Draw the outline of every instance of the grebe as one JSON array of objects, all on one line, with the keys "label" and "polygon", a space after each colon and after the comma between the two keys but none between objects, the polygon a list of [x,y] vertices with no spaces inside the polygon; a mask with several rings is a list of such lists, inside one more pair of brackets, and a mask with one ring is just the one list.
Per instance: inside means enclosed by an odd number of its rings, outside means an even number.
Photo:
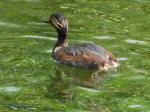
[{"label": "grebe", "polygon": [[55,13],[51,15],[48,21],[45,22],[48,23],[52,25],[56,30],[58,34],[58,37],[57,42],[56,42],[52,52],[52,58],[62,63],[71,65],[79,67],[88,68],[99,68],[97,69],[102,70],[106,71],[107,70],[116,68],[118,66],[118,62],[113,55],[102,47],[101,46],[89,43],[80,44],[72,45],[73,46],[68,45],[68,22],[66,18],[63,14],[57,13]]}]

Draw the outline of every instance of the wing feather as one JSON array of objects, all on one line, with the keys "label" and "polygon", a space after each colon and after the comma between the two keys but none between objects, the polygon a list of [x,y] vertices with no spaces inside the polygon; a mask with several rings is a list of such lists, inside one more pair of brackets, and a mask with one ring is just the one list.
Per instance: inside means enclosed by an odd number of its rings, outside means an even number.
[{"label": "wing feather", "polygon": [[103,47],[93,44],[78,44],[80,45],[75,45],[62,48],[57,51],[53,54],[53,56],[55,59],[60,61],[60,62],[76,66],[81,66],[87,68],[92,68],[92,67],[94,68],[100,66],[104,66],[105,63],[110,61],[109,59],[109,55],[108,51],[106,51]]}]

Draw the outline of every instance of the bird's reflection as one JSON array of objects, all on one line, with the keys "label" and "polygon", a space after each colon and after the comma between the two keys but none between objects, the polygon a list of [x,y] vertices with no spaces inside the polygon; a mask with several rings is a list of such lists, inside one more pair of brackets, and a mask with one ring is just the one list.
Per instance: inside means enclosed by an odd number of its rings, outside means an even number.
[{"label": "bird's reflection", "polygon": [[48,93],[51,98],[57,99],[63,101],[72,101],[75,97],[75,89],[73,88],[80,87],[90,89],[94,89],[94,90],[99,88],[102,81],[105,78],[106,74],[95,70],[91,70],[78,68],[72,67],[65,65],[57,64],[55,67],[55,74],[54,72],[55,77],[51,83],[48,87]]}]

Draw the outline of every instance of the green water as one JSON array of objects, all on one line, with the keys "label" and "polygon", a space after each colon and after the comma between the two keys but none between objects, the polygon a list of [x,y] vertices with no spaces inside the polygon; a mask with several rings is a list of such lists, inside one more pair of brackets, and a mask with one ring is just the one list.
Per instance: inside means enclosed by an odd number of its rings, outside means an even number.
[{"label": "green water", "polygon": [[[1,0],[0,3],[0,112],[77,112],[150,112],[150,0]],[[117,71],[105,73],[98,73],[97,71],[72,67],[66,65],[62,65],[54,61],[51,57],[51,51],[56,40],[57,35],[54,29],[49,25],[42,22],[48,19],[49,15],[54,12],[63,12],[67,17],[69,21],[69,39],[70,44],[85,42],[92,42],[100,45],[113,52],[113,53],[120,61],[120,66]]]}]

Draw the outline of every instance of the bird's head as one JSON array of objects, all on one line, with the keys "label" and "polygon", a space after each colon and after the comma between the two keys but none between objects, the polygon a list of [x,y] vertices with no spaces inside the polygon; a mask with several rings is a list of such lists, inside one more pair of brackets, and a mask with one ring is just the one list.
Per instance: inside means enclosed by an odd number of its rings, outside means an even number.
[{"label": "bird's head", "polygon": [[64,32],[68,32],[68,22],[66,18],[63,14],[57,13],[55,13],[51,15],[50,16],[48,21],[46,21],[44,22],[51,24],[59,33],[59,31]]}]

